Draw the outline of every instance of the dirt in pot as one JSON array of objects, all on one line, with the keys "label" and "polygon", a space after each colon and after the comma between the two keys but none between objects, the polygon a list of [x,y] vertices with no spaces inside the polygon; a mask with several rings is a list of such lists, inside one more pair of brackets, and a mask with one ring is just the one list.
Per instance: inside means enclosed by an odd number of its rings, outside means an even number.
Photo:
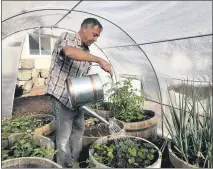
[{"label": "dirt in pot", "polygon": [[101,122],[96,118],[91,118],[85,121],[85,129],[84,136],[93,137],[100,137],[110,135],[109,129],[108,125],[102,122]]}]

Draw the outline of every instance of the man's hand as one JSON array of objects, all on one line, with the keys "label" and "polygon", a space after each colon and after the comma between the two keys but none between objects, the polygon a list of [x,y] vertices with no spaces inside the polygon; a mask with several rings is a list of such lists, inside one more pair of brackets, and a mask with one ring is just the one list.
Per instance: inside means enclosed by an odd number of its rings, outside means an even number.
[{"label": "man's hand", "polygon": [[94,55],[88,53],[82,50],[78,49],[74,47],[64,47],[63,50],[65,55],[73,59],[74,60],[81,61],[85,61],[94,62],[98,63],[103,70],[107,72],[112,73],[112,68],[110,64],[108,62],[101,58]]},{"label": "man's hand", "polygon": [[110,64],[103,59],[101,57],[98,62],[100,66],[103,70],[107,72],[112,73],[112,68]]}]

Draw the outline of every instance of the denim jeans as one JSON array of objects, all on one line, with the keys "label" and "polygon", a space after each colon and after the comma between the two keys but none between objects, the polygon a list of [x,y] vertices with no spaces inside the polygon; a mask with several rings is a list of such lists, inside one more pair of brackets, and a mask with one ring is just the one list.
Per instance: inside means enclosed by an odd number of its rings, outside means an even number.
[{"label": "denim jeans", "polygon": [[56,147],[58,151],[56,155],[57,161],[57,163],[64,167],[68,167],[68,166],[71,162],[72,161],[77,161],[79,157],[79,155],[82,149],[82,135],[83,137],[85,127],[84,114],[83,112],[73,111],[64,106],[61,102],[56,99],[54,99],[53,104],[53,113],[55,114],[56,120]]}]

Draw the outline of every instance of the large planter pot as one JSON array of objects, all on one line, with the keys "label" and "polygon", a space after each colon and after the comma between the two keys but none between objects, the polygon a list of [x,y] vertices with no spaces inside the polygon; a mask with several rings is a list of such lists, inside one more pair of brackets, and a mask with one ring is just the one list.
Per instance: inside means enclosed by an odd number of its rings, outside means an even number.
[{"label": "large planter pot", "polygon": [[4,168],[61,168],[63,167],[58,164],[48,159],[36,157],[20,157],[22,158],[17,158],[6,160],[1,163],[3,169]]},{"label": "large planter pot", "polygon": [[171,142],[169,142],[168,146],[169,154],[169,158],[172,164],[175,168],[199,168],[186,162],[181,159],[177,156],[175,154],[172,150],[171,146]]},{"label": "large planter pot", "polygon": [[[40,135],[48,136],[50,134],[55,130],[55,117],[51,115],[47,114],[39,114],[35,115],[31,115],[37,117],[42,117],[46,118],[44,117],[49,117],[51,118],[51,122],[35,129],[34,132],[35,134]],[[8,137],[9,136],[14,133],[7,133]],[[6,140],[6,138],[3,139]]]},{"label": "large planter pot", "polygon": [[[34,134],[32,135],[29,134],[31,139],[33,139],[37,145],[38,145],[42,148],[49,148],[54,150],[55,149],[55,145],[52,140],[44,136]],[[8,144],[5,144],[4,147],[1,148],[3,149],[9,146],[12,146],[17,139],[17,137],[23,134],[24,133],[13,133],[15,134],[11,134],[8,138]],[[54,155],[49,158],[52,160],[53,160],[54,156]],[[6,159],[5,161],[7,161]]]},{"label": "large planter pot", "polygon": [[[83,138],[82,143],[83,147],[85,147],[91,144],[95,141],[101,138],[102,137],[91,137],[83,135]],[[120,126],[122,130],[116,134],[120,135],[124,135],[125,133],[125,131],[124,126],[122,122],[118,120],[116,120],[116,123]]]},{"label": "large planter pot", "polygon": [[[146,168],[161,168],[162,155],[160,151],[157,146],[156,146],[152,143],[147,140],[137,137],[128,136],[122,135],[112,135],[110,136],[103,137],[95,141],[92,145],[92,146],[90,146],[89,153],[90,160],[91,164],[95,166],[95,168],[112,168],[110,167],[105,165],[99,162],[95,159],[93,155],[94,153],[94,149],[92,147],[95,143],[96,144],[106,144],[108,141],[120,139],[125,139],[132,138],[143,141],[150,144],[151,145],[158,151],[158,159],[151,165]],[[140,165],[139,167],[141,167]]]},{"label": "large planter pot", "polygon": [[144,113],[153,116],[150,119],[138,122],[122,122],[124,123],[124,127],[127,135],[132,136],[139,137],[152,140],[152,141],[156,140],[157,136],[157,117],[156,117],[154,112],[150,110],[144,110]]}]

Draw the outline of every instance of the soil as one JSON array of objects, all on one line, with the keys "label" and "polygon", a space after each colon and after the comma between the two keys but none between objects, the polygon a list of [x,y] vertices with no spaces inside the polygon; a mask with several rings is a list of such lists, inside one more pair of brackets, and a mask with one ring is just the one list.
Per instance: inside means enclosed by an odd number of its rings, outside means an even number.
[{"label": "soil", "polygon": [[97,123],[97,124],[90,126],[85,125],[85,130],[84,135],[90,137],[100,137],[110,135],[109,129],[107,124],[100,122]]},{"label": "soil", "polygon": [[42,95],[40,96],[33,96],[23,97],[15,98],[13,104],[13,110],[12,115],[15,117],[26,115],[37,114],[52,114],[52,97],[47,95]]}]

